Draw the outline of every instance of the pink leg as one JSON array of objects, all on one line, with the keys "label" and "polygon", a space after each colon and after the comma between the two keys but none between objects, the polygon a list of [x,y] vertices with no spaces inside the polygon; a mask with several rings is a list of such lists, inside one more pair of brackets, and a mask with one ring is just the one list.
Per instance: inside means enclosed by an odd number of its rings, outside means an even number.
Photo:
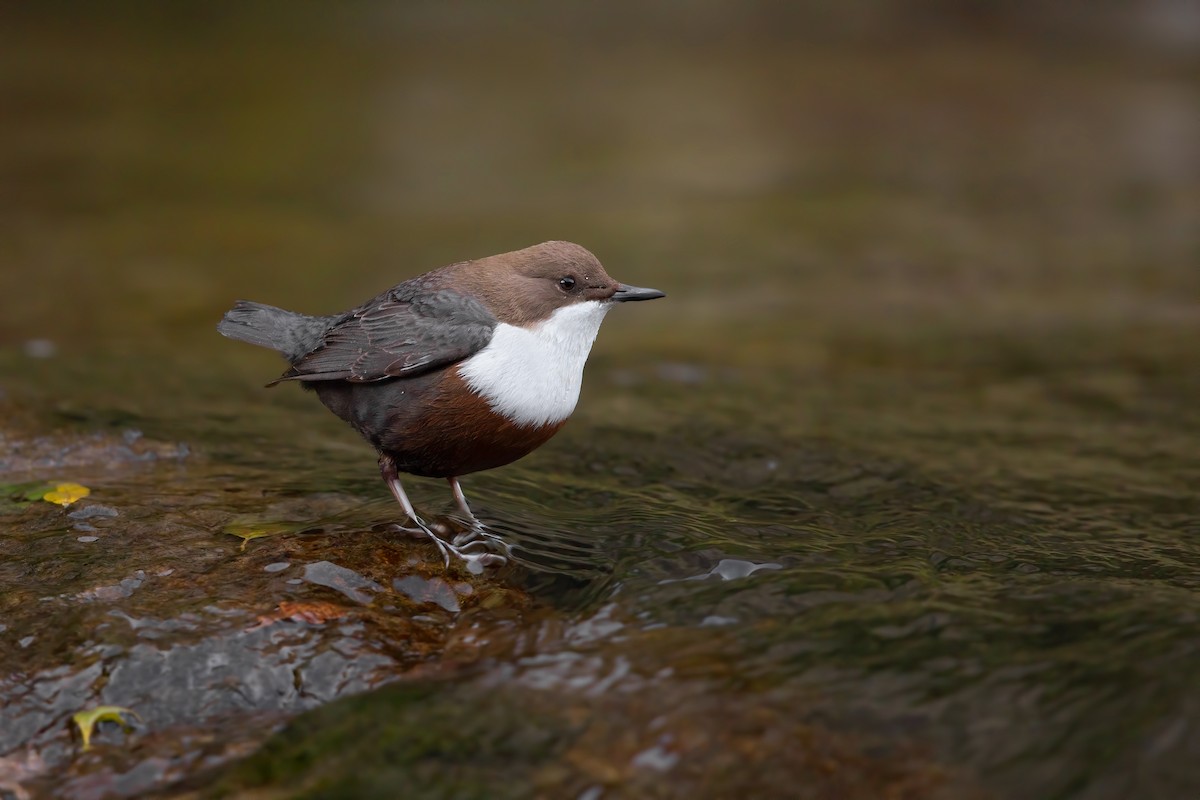
[{"label": "pink leg", "polygon": [[469,522],[476,525],[480,524],[474,515],[469,506],[457,477],[451,477],[447,479],[451,487],[453,495],[459,509]]},{"label": "pink leg", "polygon": [[[481,573],[484,567],[495,564],[503,564],[507,559],[503,556],[489,552],[479,553],[466,551],[472,545],[486,547],[486,542],[473,542],[467,545],[457,546],[444,541],[439,537],[420,519],[402,487],[394,461],[388,456],[381,454],[379,458],[379,464],[382,477],[409,519],[427,536],[434,542],[443,556],[445,566],[449,566],[451,553],[465,561],[469,571],[476,574]],[[478,523],[471,513],[456,479],[450,479],[456,500],[477,527]]]}]

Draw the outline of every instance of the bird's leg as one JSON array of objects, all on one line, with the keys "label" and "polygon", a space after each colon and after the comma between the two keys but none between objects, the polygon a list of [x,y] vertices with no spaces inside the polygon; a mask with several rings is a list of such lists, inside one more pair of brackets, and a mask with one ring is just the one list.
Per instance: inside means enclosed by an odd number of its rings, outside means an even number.
[{"label": "bird's leg", "polygon": [[[383,479],[408,517],[422,533],[432,540],[442,554],[445,566],[449,566],[451,553],[465,561],[469,571],[475,574],[481,573],[484,567],[494,564],[501,564],[506,561],[506,557],[491,553],[467,553],[467,546],[460,547],[443,540],[418,516],[402,487],[394,461],[390,456],[381,454],[379,458],[380,471]],[[478,544],[484,545],[484,542],[474,542]]]},{"label": "bird's leg", "polygon": [[461,533],[454,538],[454,545],[465,547],[477,544],[486,548],[487,542],[491,542],[498,546],[505,555],[498,557],[503,559],[511,553],[511,549],[503,539],[488,530],[471,511],[457,477],[448,477],[448,481],[458,507],[470,525],[469,529]]},{"label": "bird's leg", "polygon": [[468,529],[458,534],[453,541],[457,545],[464,545],[478,538],[479,533],[483,527],[471,510],[469,506],[457,477],[448,477],[447,479],[459,510],[469,525]]},{"label": "bird's leg", "polygon": [[457,477],[449,477],[447,479],[452,490],[453,495],[458,507],[468,522],[475,526],[479,526],[480,523],[471,510],[469,506]]},{"label": "bird's leg", "polygon": [[385,483],[401,506],[409,520],[413,522],[417,527],[413,528],[402,526],[396,526],[401,530],[411,533],[424,535],[428,534],[428,526],[418,517],[399,480],[398,473],[393,460],[388,456],[380,454],[379,459],[379,464],[381,475]]},{"label": "bird's leg", "polygon": [[[417,530],[432,539],[442,553],[446,566],[449,566],[449,555],[445,545],[441,540],[417,514],[406,494],[399,479],[397,470],[393,459],[389,456],[381,454],[378,459],[382,478],[404,511],[407,517],[417,526]],[[403,531],[414,531],[410,528],[400,527]]]}]

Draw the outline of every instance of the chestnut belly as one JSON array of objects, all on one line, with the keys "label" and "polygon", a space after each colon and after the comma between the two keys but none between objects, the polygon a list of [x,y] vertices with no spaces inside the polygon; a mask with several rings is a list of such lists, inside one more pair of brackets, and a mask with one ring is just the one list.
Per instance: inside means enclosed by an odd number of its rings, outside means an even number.
[{"label": "chestnut belly", "polygon": [[506,465],[528,454],[551,438],[566,421],[540,426],[521,426],[492,411],[486,400],[472,392],[452,368],[416,377],[355,384],[343,381],[315,382],[310,385],[328,408],[351,425],[382,453],[392,457],[400,471],[426,477],[453,477]]}]

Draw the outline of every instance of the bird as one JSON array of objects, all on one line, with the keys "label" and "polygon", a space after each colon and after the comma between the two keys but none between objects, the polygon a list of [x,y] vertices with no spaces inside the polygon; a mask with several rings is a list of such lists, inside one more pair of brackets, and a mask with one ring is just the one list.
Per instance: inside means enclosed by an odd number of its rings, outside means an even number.
[{"label": "bird", "polygon": [[[464,560],[473,573],[507,559],[487,551],[490,537],[471,511],[459,481],[462,476],[510,464],[544,444],[566,423],[576,407],[586,361],[605,315],[618,304],[666,297],[662,291],[623,284],[610,277],[595,255],[580,245],[564,241],[548,241],[519,250],[450,264],[406,280],[347,312],[315,316],[239,299],[216,326],[223,336],[278,351],[290,366],[267,387],[286,382],[299,382],[376,449],[381,477],[418,533],[434,540],[448,568],[451,554]],[[400,473],[447,480],[456,503],[472,530],[446,542],[417,514],[400,481]]]}]

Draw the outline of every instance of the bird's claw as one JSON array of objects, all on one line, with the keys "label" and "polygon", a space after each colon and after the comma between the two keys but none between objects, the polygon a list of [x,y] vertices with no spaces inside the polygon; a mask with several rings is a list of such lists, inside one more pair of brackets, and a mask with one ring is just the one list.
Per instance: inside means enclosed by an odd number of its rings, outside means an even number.
[{"label": "bird's claw", "polygon": [[[501,538],[490,532],[477,522],[468,529],[459,533],[449,542],[440,537],[429,524],[418,518],[412,516],[411,521],[418,527],[412,528],[397,524],[395,528],[411,535],[428,537],[438,547],[446,567],[450,565],[452,554],[463,561],[471,574],[480,574],[488,566],[500,566],[507,563],[510,552],[508,545]],[[494,552],[492,548],[502,549],[503,554]],[[473,552],[480,549],[484,552]]]}]

